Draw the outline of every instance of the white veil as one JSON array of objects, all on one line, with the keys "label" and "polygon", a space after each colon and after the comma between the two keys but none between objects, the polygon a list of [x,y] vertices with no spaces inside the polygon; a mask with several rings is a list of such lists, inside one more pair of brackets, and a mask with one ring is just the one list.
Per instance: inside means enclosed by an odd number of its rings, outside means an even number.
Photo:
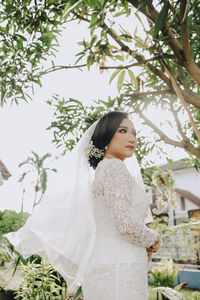
[{"label": "white veil", "polygon": [[[28,219],[25,225],[16,232],[5,235],[14,247],[25,259],[31,255],[36,254],[44,258],[63,276],[67,283],[68,291],[71,292],[78,286],[82,284],[83,276],[84,271],[95,241],[95,223],[91,191],[91,184],[93,179],[94,171],[89,167],[86,155],[88,145],[97,123],[96,121],[86,132],[73,150],[67,155],[63,164],[63,171],[58,175],[66,177],[66,183],[62,192],[55,186],[54,192],[50,191],[42,201],[38,209]],[[145,191],[143,182],[136,157],[134,155],[124,161],[129,171],[141,187],[142,191]],[[152,221],[150,209],[145,224]]]}]

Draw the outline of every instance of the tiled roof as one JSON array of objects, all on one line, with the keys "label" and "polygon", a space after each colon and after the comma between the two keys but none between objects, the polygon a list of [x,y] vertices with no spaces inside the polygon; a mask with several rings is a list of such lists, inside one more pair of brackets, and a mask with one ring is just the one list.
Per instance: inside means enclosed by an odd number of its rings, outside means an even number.
[{"label": "tiled roof", "polygon": [[4,180],[7,180],[11,175],[7,168],[1,160],[0,161],[0,171],[2,176]]},{"label": "tiled roof", "polygon": [[189,191],[177,188],[174,190],[181,196],[190,201],[199,207],[200,207],[200,198],[196,196],[190,192]]}]

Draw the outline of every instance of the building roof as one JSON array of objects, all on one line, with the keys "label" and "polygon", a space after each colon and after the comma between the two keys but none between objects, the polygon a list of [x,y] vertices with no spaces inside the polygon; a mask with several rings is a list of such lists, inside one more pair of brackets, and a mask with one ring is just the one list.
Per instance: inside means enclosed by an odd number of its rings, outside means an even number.
[{"label": "building roof", "polygon": [[191,202],[199,207],[200,207],[200,198],[196,196],[190,192],[189,191],[177,188],[175,190],[178,194]]},{"label": "building roof", "polygon": [[0,160],[0,172],[4,180],[6,180],[11,176],[12,176],[3,162]]}]

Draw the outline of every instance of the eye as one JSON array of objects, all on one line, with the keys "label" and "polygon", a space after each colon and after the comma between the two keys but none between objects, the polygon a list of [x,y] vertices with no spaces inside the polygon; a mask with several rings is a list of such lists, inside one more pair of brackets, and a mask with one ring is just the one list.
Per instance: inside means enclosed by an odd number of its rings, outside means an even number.
[{"label": "eye", "polygon": [[120,129],[119,132],[122,133],[126,133],[128,131],[125,129]]}]

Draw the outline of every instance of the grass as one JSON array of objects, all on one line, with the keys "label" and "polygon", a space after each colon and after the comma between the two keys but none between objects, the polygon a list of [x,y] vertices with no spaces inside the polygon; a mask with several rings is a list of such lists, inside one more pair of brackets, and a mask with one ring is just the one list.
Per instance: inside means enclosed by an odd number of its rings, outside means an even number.
[{"label": "grass", "polygon": [[[193,292],[197,290],[189,289],[183,288],[185,289],[180,290],[179,292],[184,295],[187,300],[190,300],[191,297]],[[149,284],[149,300],[156,300],[156,293],[157,292],[153,291],[153,288],[156,286],[152,285]]]}]

